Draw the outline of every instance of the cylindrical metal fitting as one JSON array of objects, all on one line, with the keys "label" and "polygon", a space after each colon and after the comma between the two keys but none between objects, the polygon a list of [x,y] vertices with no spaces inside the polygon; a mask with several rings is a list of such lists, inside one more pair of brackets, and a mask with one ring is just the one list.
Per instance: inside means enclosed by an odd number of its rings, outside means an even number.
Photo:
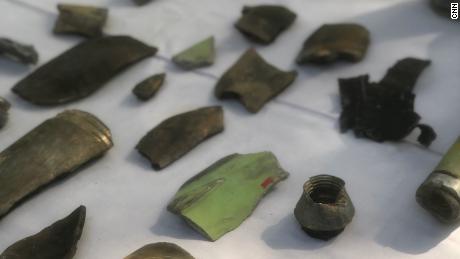
[{"label": "cylindrical metal fitting", "polygon": [[460,221],[460,138],[458,138],[456,142],[452,145],[435,169],[418,189],[416,195],[417,200],[420,205],[426,209],[438,219],[442,222],[447,223],[454,223]]},{"label": "cylindrical metal fitting", "polygon": [[353,204],[345,189],[345,182],[341,179],[337,177],[329,175],[319,175],[310,178],[303,186],[303,193],[294,211],[294,215],[306,233],[312,237],[324,240],[328,240],[340,234],[351,221],[354,215],[355,211]]}]

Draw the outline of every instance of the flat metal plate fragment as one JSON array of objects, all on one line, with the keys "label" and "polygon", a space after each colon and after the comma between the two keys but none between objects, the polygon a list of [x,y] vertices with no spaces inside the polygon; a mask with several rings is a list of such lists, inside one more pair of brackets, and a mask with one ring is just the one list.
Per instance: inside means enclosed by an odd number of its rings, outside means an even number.
[{"label": "flat metal plate fragment", "polygon": [[193,259],[195,258],[186,251],[177,245],[172,243],[161,242],[147,245],[137,250],[128,256],[123,259]]},{"label": "flat metal plate fragment", "polygon": [[108,9],[99,7],[81,5],[63,4],[58,4],[59,15],[54,28],[54,34],[75,34],[90,38],[102,36],[103,32],[103,28],[106,23],[108,16]]},{"label": "flat metal plate fragment", "polygon": [[238,30],[249,39],[257,43],[268,44],[272,42],[296,20],[296,14],[284,6],[276,5],[261,5],[251,7],[245,6],[242,11],[242,16],[235,25]]},{"label": "flat metal plate fragment", "polygon": [[172,60],[175,64],[183,69],[188,70],[204,67],[211,66],[214,62],[216,54],[215,53],[215,41],[213,36],[212,36],[200,42],[199,42],[185,50],[174,56]]},{"label": "flat metal plate fragment", "polygon": [[436,137],[436,134],[432,128],[427,125],[419,124],[420,117],[414,110],[414,104],[415,96],[413,89],[417,79],[422,72],[430,63],[430,61],[411,58],[406,58],[399,61],[391,68],[380,82],[376,83],[369,82],[369,76],[365,75],[346,79],[339,79],[339,85],[341,98],[342,110],[340,118],[340,126],[343,133],[352,128],[357,137],[363,137],[371,139],[378,142],[389,141],[399,141],[408,135],[417,127],[421,129],[421,134],[418,140],[422,145],[429,146]]},{"label": "flat metal plate fragment", "polygon": [[8,118],[8,112],[11,106],[11,105],[7,100],[2,97],[0,97],[0,129],[2,128],[6,125]]},{"label": "flat metal plate fragment", "polygon": [[367,51],[370,41],[370,33],[366,28],[358,24],[348,24],[326,24],[322,26],[311,35],[305,42],[302,49],[297,57],[296,62],[299,64],[307,64],[309,63],[324,64],[332,63],[338,60],[343,60],[353,62],[361,61],[364,57]]},{"label": "flat metal plate fragment", "polygon": [[7,248],[0,256],[1,259],[70,259],[74,257],[77,249],[77,245],[82,233],[85,221],[86,213],[86,209],[84,206],[80,206],[68,216],[58,221],[34,235],[19,241]]},{"label": "flat metal plate fragment", "polygon": [[237,98],[245,107],[249,111],[256,114],[267,102],[280,93],[293,83],[297,76],[297,71],[286,72],[282,71],[268,63],[257,53],[255,49],[249,49],[238,60],[219,80],[215,88],[215,94],[218,99]]},{"label": "flat metal plate fragment", "polygon": [[156,54],[157,50],[156,48],[148,46],[137,40],[127,36],[109,36],[88,40],[70,49],[41,67],[15,85],[12,90],[21,97],[30,102],[39,105],[57,105],[67,103],[81,99],[88,96],[100,88],[113,77],[128,67],[148,57]]},{"label": "flat metal plate fragment", "polygon": [[193,228],[211,241],[215,241],[228,232],[238,227],[246,218],[250,216],[261,199],[279,182],[287,178],[289,174],[281,168],[275,156],[270,151],[250,154],[233,154],[221,159],[182,185],[168,206],[168,210],[182,217]]},{"label": "flat metal plate fragment", "polygon": [[32,45],[27,45],[5,38],[0,38],[0,55],[14,61],[19,62],[25,64],[36,64],[38,61],[38,54],[35,49]]},{"label": "flat metal plate fragment", "polygon": [[38,126],[0,153],[0,217],[8,213],[17,203],[46,185],[76,170],[84,164],[101,156],[112,147],[111,133],[107,127],[96,117],[88,113],[76,110],[71,110],[60,113],[55,117],[47,120]]},{"label": "flat metal plate fragment", "polygon": [[162,74],[157,74],[150,77],[137,84],[133,90],[133,94],[140,100],[146,101],[152,98],[158,91],[162,86],[166,77],[166,73],[160,73]]},{"label": "flat metal plate fragment", "polygon": [[219,105],[212,107],[206,107],[176,115],[162,122],[142,138],[136,147],[139,152],[151,162],[153,168],[157,170],[163,169],[184,155],[205,140],[223,131],[224,127],[223,114],[223,109]]}]

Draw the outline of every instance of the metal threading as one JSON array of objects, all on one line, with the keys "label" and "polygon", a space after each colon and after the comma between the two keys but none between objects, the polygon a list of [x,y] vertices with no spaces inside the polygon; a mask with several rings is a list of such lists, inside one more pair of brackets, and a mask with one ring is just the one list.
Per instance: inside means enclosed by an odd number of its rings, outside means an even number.
[{"label": "metal threading", "polygon": [[345,184],[344,181],[339,178],[333,176],[325,175],[321,175],[312,177],[309,181],[305,183],[304,188],[305,193],[309,195],[312,200],[316,203],[327,204],[334,204],[341,203],[342,198],[345,198],[341,195]]}]

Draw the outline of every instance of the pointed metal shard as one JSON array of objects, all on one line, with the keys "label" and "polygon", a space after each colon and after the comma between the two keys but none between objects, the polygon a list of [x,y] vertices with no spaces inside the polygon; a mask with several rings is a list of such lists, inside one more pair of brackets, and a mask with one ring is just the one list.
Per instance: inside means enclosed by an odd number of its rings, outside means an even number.
[{"label": "pointed metal shard", "polygon": [[215,90],[216,97],[220,99],[236,98],[245,106],[247,110],[253,113],[257,112],[270,100],[286,89],[297,78],[297,71],[284,72],[269,64],[253,49],[248,49],[239,59],[220,79],[217,83]]},{"label": "pointed metal shard", "polygon": [[223,116],[223,109],[219,106],[207,107],[180,114],[172,117],[162,122],[141,139],[136,148],[139,152],[151,162],[154,169],[159,170],[164,168],[177,160],[205,140],[223,131],[224,127]]},{"label": "pointed metal shard", "polygon": [[33,46],[29,45],[25,45],[6,38],[0,38],[0,56],[3,56],[11,60],[25,64],[36,64],[38,61],[38,54]]},{"label": "pointed metal shard", "polygon": [[152,2],[152,0],[133,0],[134,3],[140,6],[144,5],[148,3]]},{"label": "pointed metal shard", "polygon": [[370,32],[364,27],[357,24],[327,24],[322,26],[309,37],[304,44],[303,47],[296,60],[298,64],[306,64],[310,63],[323,64],[332,63],[338,60],[343,60],[353,62],[361,61],[364,57],[367,51],[370,41]]},{"label": "pointed metal shard", "polygon": [[0,98],[0,129],[3,128],[6,124],[8,120],[8,112],[11,106],[9,102],[5,99],[1,97]]},{"label": "pointed metal shard", "polygon": [[84,206],[80,206],[67,217],[58,221],[34,235],[19,241],[7,248],[0,256],[1,259],[70,259],[74,257],[77,249],[77,245],[82,233],[84,225],[86,213],[86,209]]},{"label": "pointed metal shard", "polygon": [[166,75],[165,73],[160,73],[162,74],[157,74],[150,77],[137,84],[133,90],[133,93],[139,100],[146,101],[153,97],[163,85]]},{"label": "pointed metal shard", "polygon": [[175,64],[183,69],[188,70],[209,66],[213,64],[215,59],[215,42],[214,37],[210,37],[196,44],[174,56],[172,60]]},{"label": "pointed metal shard", "polygon": [[59,16],[56,22],[54,29],[54,34],[75,34],[90,38],[102,36],[103,32],[103,28],[107,20],[108,16],[108,9],[99,7],[79,5],[65,4],[58,4]]},{"label": "pointed metal shard", "polygon": [[75,171],[84,164],[101,156],[113,146],[109,129],[96,117],[88,113],[76,110],[70,110],[59,114],[55,117],[47,120],[41,124],[0,153],[0,217],[6,214],[19,202],[39,189],[64,176]]},{"label": "pointed metal shard", "polygon": [[249,39],[255,42],[263,44],[268,44],[272,42],[296,20],[296,14],[284,6],[272,5],[261,5],[252,7],[245,6],[242,11],[242,16],[234,26]]},{"label": "pointed metal shard", "polygon": [[123,259],[193,259],[195,258],[186,251],[180,247],[175,244],[171,243],[162,242],[160,243],[156,243],[147,245],[137,250],[128,256]]},{"label": "pointed metal shard", "polygon": [[215,241],[228,232],[238,227],[246,218],[250,216],[261,199],[278,183],[288,177],[288,173],[281,168],[275,156],[270,151],[250,154],[234,154],[221,159],[182,185],[168,206],[168,210],[180,216],[196,230],[211,241]]},{"label": "pointed metal shard", "polygon": [[100,88],[113,77],[128,67],[150,56],[154,56],[158,49],[146,45],[139,41],[127,36],[111,36],[88,40],[67,51],[38,69],[15,85],[12,90],[21,97],[32,103],[40,105],[57,105],[67,103],[81,99],[88,96],[96,91]]}]

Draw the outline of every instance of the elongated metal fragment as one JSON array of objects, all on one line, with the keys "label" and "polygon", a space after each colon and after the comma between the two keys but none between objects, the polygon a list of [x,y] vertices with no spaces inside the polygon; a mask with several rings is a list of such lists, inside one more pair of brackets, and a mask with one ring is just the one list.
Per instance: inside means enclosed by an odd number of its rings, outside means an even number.
[{"label": "elongated metal fragment", "polygon": [[249,49],[238,60],[219,80],[215,88],[215,94],[218,99],[237,98],[245,107],[249,111],[256,114],[268,101],[279,94],[295,81],[298,72],[294,71],[286,72],[282,71],[268,63],[253,49]]},{"label": "elongated metal fragment", "polygon": [[460,221],[460,138],[458,138],[454,144],[450,148],[434,170],[422,184],[418,189],[416,193],[417,202],[440,221],[449,224],[453,224]]},{"label": "elongated metal fragment", "polygon": [[91,6],[80,5],[64,4],[58,4],[59,16],[56,22],[54,29],[54,34],[75,34],[90,38],[102,36],[103,32],[103,28],[107,20],[108,16],[108,9],[99,7]]},{"label": "elongated metal fragment", "polygon": [[47,120],[28,133],[13,144],[0,153],[0,217],[8,213],[22,199],[57,179],[77,170],[81,165],[101,156],[112,147],[111,133],[107,127],[96,117],[88,113],[76,110],[70,110],[60,113],[55,117]]},{"label": "elongated metal fragment", "polygon": [[0,256],[1,259],[70,259],[74,257],[77,249],[77,245],[82,233],[85,221],[86,213],[86,209],[84,206],[80,206],[68,216],[58,221],[34,235],[19,241],[7,248]]},{"label": "elongated metal fragment", "polygon": [[40,105],[57,105],[67,103],[81,99],[88,96],[96,91],[100,88],[113,77],[128,67],[141,60],[153,55],[157,52],[156,48],[148,46],[137,40],[127,36],[111,36],[88,40],[70,49],[41,67],[15,85],[12,90],[21,97],[32,103]]},{"label": "elongated metal fragment", "polygon": [[195,258],[186,251],[177,245],[172,243],[161,242],[147,245],[137,250],[128,256],[123,259],[193,259]]},{"label": "elongated metal fragment", "polygon": [[32,45],[25,45],[21,43],[13,41],[13,40],[5,38],[0,38],[0,55],[9,59],[15,61],[25,64],[36,64],[38,61],[38,54],[35,49]]},{"label": "elongated metal fragment", "polygon": [[168,210],[179,215],[193,228],[211,241],[215,241],[228,232],[238,227],[246,218],[250,216],[261,199],[279,182],[287,178],[289,174],[281,168],[275,156],[270,151],[250,154],[233,154],[221,159],[182,185],[168,206]]},{"label": "elongated metal fragment", "polygon": [[190,70],[210,66],[214,63],[215,57],[216,56],[215,51],[215,41],[213,35],[197,43],[185,50],[179,53],[173,57],[172,61],[178,66],[186,70]]},{"label": "elongated metal fragment", "polygon": [[153,168],[159,170],[164,168],[174,162],[205,140],[223,131],[224,127],[223,116],[223,109],[219,106],[202,108],[174,116],[162,122],[141,139],[137,146],[137,150],[152,163]]},{"label": "elongated metal fragment", "polygon": [[146,101],[153,97],[162,86],[166,77],[166,73],[160,73],[162,74],[157,74],[150,77],[137,84],[133,90],[133,93],[139,100]]},{"label": "elongated metal fragment", "polygon": [[311,35],[305,42],[302,49],[298,55],[296,62],[300,64],[314,63],[319,64],[325,64],[334,62],[338,60],[343,60],[353,62],[357,62],[363,59],[367,51],[370,41],[370,33],[366,28],[358,24],[327,24],[322,26]]},{"label": "elongated metal fragment", "polygon": [[276,5],[262,5],[250,7],[246,5],[242,11],[242,16],[234,26],[249,39],[255,42],[266,44],[273,42],[276,38],[294,22],[296,18],[296,14],[284,6]]}]

